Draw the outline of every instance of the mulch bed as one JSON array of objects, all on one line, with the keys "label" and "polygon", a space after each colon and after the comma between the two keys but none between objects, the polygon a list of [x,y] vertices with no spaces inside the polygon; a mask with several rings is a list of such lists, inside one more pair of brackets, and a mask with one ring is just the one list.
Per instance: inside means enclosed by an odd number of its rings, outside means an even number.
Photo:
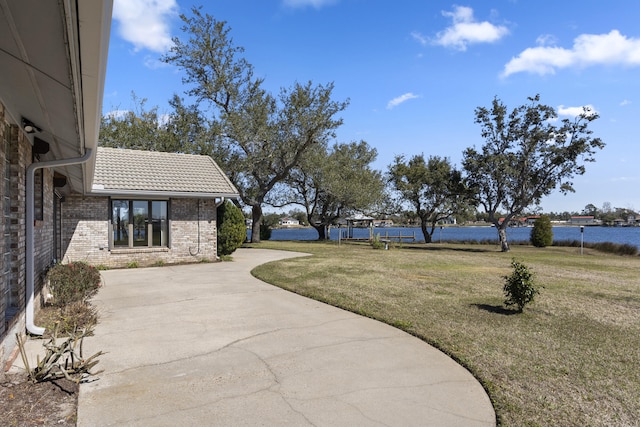
[{"label": "mulch bed", "polygon": [[75,426],[77,417],[78,385],[74,382],[64,379],[33,384],[24,373],[0,373],[0,426],[6,427],[15,426],[25,427],[40,426]]}]

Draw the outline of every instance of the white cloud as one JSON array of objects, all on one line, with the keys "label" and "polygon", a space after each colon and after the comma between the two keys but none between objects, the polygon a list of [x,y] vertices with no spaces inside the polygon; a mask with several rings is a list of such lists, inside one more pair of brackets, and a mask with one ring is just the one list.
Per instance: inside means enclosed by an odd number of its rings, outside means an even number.
[{"label": "white cloud", "polygon": [[573,47],[569,49],[552,46],[540,46],[526,49],[517,56],[511,59],[505,66],[502,74],[503,78],[519,72],[527,72],[542,75],[555,73],[557,69],[572,67],[585,67],[597,65],[615,65],[636,66],[640,65],[640,39],[628,38],[615,29],[609,33],[596,35],[592,34],[583,34],[574,39]]},{"label": "white cloud", "polygon": [[288,7],[297,8],[303,8],[309,6],[316,8],[314,9],[319,9],[325,6],[328,6],[336,3],[339,0],[283,0],[283,4]]},{"label": "white cloud", "polygon": [[624,106],[628,105],[632,103],[633,102],[627,99],[623,100],[620,104],[620,106]]},{"label": "white cloud", "polygon": [[407,101],[412,99],[419,98],[419,96],[410,92],[404,94],[389,101],[386,108],[391,109]]},{"label": "white cloud", "polygon": [[540,46],[552,46],[557,44],[557,39],[555,36],[548,34],[544,34],[539,36],[536,40],[536,44]]},{"label": "white cloud", "polygon": [[420,43],[420,44],[425,45],[429,44],[429,39],[418,32],[415,32],[415,31],[411,33],[411,36]]},{"label": "white cloud", "polygon": [[158,127],[163,126],[161,125],[166,125],[169,121],[171,117],[171,115],[166,113],[162,114],[159,114],[158,117]]},{"label": "white cloud", "polygon": [[125,110],[115,109],[117,110],[112,110],[104,114],[104,116],[110,119],[122,119],[126,117],[127,115],[131,113],[131,111],[129,110]]},{"label": "white cloud", "polygon": [[562,105],[558,106],[558,115],[576,117],[584,113],[588,116],[595,114],[599,114],[598,113],[594,106],[590,104],[584,106],[570,107],[566,107]]},{"label": "white cloud", "polygon": [[136,51],[146,49],[160,53],[166,52],[172,45],[169,22],[177,13],[178,8],[176,0],[114,0],[113,9],[113,19],[117,21],[119,35],[125,40],[133,44]]},{"label": "white cloud", "polygon": [[[474,18],[473,13],[473,9],[469,7],[455,6],[453,12],[443,11],[442,13],[445,17],[452,17],[453,25],[438,33],[436,37],[432,42],[433,44],[456,49],[464,52],[469,44],[480,43],[493,43],[510,33],[507,27],[495,25],[487,21],[477,22]],[[413,38],[417,38],[415,33]]]}]

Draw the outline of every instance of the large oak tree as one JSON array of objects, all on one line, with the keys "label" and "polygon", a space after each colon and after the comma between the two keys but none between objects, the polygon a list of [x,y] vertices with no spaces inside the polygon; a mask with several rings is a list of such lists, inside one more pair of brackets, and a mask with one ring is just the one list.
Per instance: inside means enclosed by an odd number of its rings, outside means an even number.
[{"label": "large oak tree", "polygon": [[437,156],[430,156],[426,162],[423,155],[416,155],[407,160],[402,156],[397,156],[393,164],[389,166],[389,180],[393,188],[400,196],[401,202],[410,204],[421,223],[421,229],[425,239],[425,243],[430,243],[437,224],[442,221],[466,210],[470,201],[468,192],[464,185],[460,171],[453,167],[448,159]]},{"label": "large oak tree", "polygon": [[[481,135],[485,142],[479,150],[474,147],[466,149],[463,154],[463,167],[468,185],[473,189],[478,204],[482,206],[497,229],[502,250],[509,251],[506,231],[510,221],[530,206],[539,204],[542,198],[559,188],[562,193],[573,192],[572,177],[586,173],[584,163],[593,161],[596,150],[604,148],[604,143],[598,138],[593,137],[588,125],[599,117],[595,112],[585,108],[583,113],[573,119],[566,118],[559,121],[555,108],[540,103],[539,96],[528,98],[528,103],[517,107],[511,111],[496,97],[490,108],[478,107],[475,111],[475,122],[481,126]],[[501,219],[499,211],[504,212]]]},{"label": "large oak tree", "polygon": [[234,45],[227,22],[216,20],[208,14],[202,14],[198,8],[193,8],[191,16],[181,15],[184,38],[173,38],[174,45],[163,61],[178,66],[184,73],[183,82],[186,87],[186,94],[209,112],[211,126],[216,132],[211,153],[236,186],[244,204],[251,206],[253,223],[252,232],[252,242],[258,242],[260,238],[259,229],[262,217],[262,207],[270,191],[287,177],[292,169],[298,164],[303,154],[316,144],[324,143],[335,136],[333,131],[343,123],[336,115],[345,109],[349,102],[337,102],[332,100],[333,84],[319,85],[295,83],[291,88],[282,88],[278,96],[274,96],[263,89],[263,79],[255,77],[252,65],[242,57],[243,48]]},{"label": "large oak tree", "polygon": [[319,241],[327,238],[325,230],[331,225],[335,225],[339,218],[355,213],[370,213],[371,209],[382,204],[385,198],[384,180],[380,172],[371,168],[371,163],[377,158],[377,151],[365,142],[361,141],[349,143],[337,143],[329,149],[319,144],[304,155],[299,165],[292,172],[286,183],[288,187],[284,191],[287,196],[283,197],[284,203],[301,205],[305,210],[308,223],[316,229]]}]

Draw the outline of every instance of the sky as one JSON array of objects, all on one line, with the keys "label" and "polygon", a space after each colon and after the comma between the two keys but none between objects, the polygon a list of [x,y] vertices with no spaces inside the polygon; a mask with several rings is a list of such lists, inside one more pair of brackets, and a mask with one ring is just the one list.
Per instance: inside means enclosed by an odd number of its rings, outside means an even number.
[{"label": "sky", "polygon": [[338,130],[336,142],[365,141],[379,153],[373,167],[384,172],[398,155],[418,155],[446,157],[459,168],[465,148],[483,146],[479,125],[474,123],[476,107],[489,107],[496,96],[512,109],[527,102],[527,98],[539,94],[542,103],[555,107],[560,118],[575,116],[586,105],[601,116],[589,126],[606,145],[586,167],[586,173],[573,179],[576,192],[563,195],[557,191],[541,200],[543,212],[580,212],[589,204],[640,210],[640,157],[638,130],[640,117],[640,2],[623,0],[565,0],[497,0],[493,1],[383,0],[115,0],[102,113],[133,109],[132,92],[149,108],[157,106],[160,112],[169,112],[168,100],[175,94],[185,96],[181,70],[159,60],[172,46],[172,37],[182,38],[180,14],[189,15],[192,7],[197,6],[220,21],[227,21],[234,44],[245,48],[244,57],[253,65],[255,74],[264,78],[264,87],[274,95],[298,83],[334,84],[333,100],[350,102],[340,116],[345,122]]}]

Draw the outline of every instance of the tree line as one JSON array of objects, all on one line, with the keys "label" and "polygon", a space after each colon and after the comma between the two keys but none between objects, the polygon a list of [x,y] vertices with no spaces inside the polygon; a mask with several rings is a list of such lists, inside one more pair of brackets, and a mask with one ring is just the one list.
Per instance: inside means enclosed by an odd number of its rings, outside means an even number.
[{"label": "tree line", "polygon": [[601,139],[593,137],[588,125],[599,116],[587,109],[576,118],[559,120],[555,109],[540,103],[539,95],[529,98],[526,104],[510,110],[496,97],[489,108],[479,107],[475,110],[475,122],[480,125],[484,145],[465,149],[460,170],[446,158],[435,155],[398,156],[384,173],[371,168],[378,152],[365,141],[336,142],[336,131],[344,122],[339,116],[348,106],[349,100],[333,100],[333,84],[295,83],[274,95],[264,89],[264,79],[255,76],[253,67],[243,56],[243,48],[234,44],[228,24],[194,7],[189,15],[181,15],[183,36],[173,38],[174,45],[162,60],[177,67],[183,72],[184,98],[176,93],[169,102],[171,112],[161,115],[156,106],[147,109],[146,101],[133,95],[134,109],[121,114],[111,113],[101,118],[100,144],[104,146],[209,155],[220,165],[239,191],[241,204],[252,210],[252,242],[259,242],[264,207],[301,206],[306,216],[306,222],[317,230],[319,239],[325,239],[325,229],[340,218],[357,212],[372,215],[397,213],[410,207],[421,225],[425,238],[429,242],[438,222],[455,215],[482,210],[498,230],[502,250],[509,251],[506,232],[508,223],[556,189],[564,193],[573,191],[571,178],[585,173],[584,163],[594,161],[595,151],[605,146]]}]

